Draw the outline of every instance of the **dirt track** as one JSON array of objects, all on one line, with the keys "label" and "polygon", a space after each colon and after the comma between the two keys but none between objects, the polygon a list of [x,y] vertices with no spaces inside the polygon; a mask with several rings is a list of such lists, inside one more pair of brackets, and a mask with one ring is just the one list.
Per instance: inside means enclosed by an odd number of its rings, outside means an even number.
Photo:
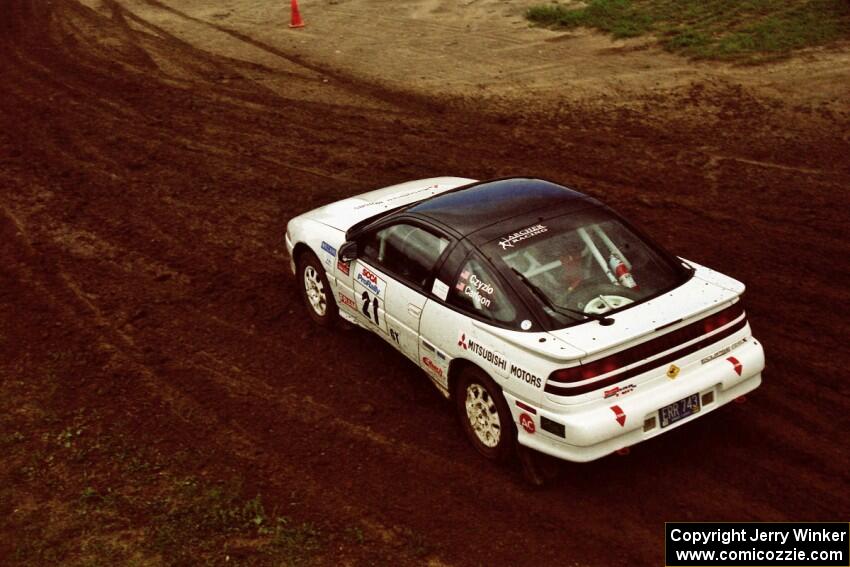
[{"label": "dirt track", "polygon": [[[44,437],[73,422],[157,452],[166,468],[213,479],[236,476],[267,502],[318,524],[330,537],[319,563],[339,554],[353,563],[628,565],[661,564],[664,520],[847,520],[849,510],[848,369],[850,122],[846,109],[782,105],[727,82],[699,83],[605,107],[570,101],[533,113],[511,103],[481,107],[472,97],[441,98],[392,90],[246,37],[281,65],[249,63],[203,51],[108,0],[99,12],[70,0],[6,0],[0,22],[0,361],[2,428],[22,432],[23,441],[0,440],[7,456],[0,467],[0,558],[33,526],[56,521],[73,536],[57,507],[86,482],[120,489],[130,482],[98,454],[66,465],[52,485],[23,477],[20,468]],[[392,182],[444,174],[482,178],[527,173],[569,184],[600,197],[638,222],[676,253],[727,272],[749,284],[746,302],[755,334],[764,342],[769,362],[764,385],[748,400],[634,449],[629,457],[610,457],[588,465],[565,465],[557,484],[540,492],[525,487],[516,468],[489,466],[468,449],[447,405],[412,365],[381,342],[360,332],[324,332],[308,324],[290,274],[281,236],[287,219],[314,206]],[[340,535],[352,525],[366,533],[366,544],[357,546]]]}]

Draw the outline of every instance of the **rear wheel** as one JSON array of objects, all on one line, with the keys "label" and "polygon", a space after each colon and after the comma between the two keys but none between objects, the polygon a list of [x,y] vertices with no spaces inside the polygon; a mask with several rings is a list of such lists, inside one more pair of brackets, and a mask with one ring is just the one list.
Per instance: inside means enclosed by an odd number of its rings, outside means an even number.
[{"label": "rear wheel", "polygon": [[503,461],[509,457],[515,444],[516,432],[509,409],[499,387],[480,368],[468,367],[462,370],[455,391],[455,399],[456,411],[462,427],[468,439],[479,453],[490,460]]},{"label": "rear wheel", "polygon": [[310,252],[306,252],[299,258],[297,271],[300,290],[309,315],[317,324],[330,327],[338,316],[337,307],[323,267],[317,257]]}]

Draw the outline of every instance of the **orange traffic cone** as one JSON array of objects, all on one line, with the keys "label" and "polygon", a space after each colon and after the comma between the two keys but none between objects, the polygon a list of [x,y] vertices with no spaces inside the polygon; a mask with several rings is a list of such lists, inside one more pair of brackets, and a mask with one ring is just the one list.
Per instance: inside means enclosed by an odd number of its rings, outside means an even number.
[{"label": "orange traffic cone", "polygon": [[290,28],[297,28],[304,27],[304,23],[301,17],[299,9],[297,0],[291,0],[291,22],[289,25]]}]

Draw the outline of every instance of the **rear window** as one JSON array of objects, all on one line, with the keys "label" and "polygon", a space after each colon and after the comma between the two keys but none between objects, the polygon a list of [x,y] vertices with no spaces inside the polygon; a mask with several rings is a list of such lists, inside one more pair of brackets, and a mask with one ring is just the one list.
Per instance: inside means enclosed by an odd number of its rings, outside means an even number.
[{"label": "rear window", "polygon": [[522,276],[518,285],[533,286],[536,296],[544,295],[542,308],[554,319],[567,324],[582,319],[581,315],[569,311],[600,314],[618,310],[651,297],[680,285],[686,275],[671,256],[655,248],[613,215],[603,209],[587,209],[526,226],[517,226],[485,245],[484,249],[488,256],[504,264],[506,273],[516,270]]}]

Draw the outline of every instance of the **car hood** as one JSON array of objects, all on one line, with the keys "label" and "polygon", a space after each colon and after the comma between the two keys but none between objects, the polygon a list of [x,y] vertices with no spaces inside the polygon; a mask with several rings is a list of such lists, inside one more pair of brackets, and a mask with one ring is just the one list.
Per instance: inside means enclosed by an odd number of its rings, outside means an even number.
[{"label": "car hood", "polygon": [[360,222],[383,212],[413,203],[467,184],[474,183],[473,179],[454,177],[438,177],[402,183],[358,195],[309,211],[302,216],[343,231]]},{"label": "car hood", "polygon": [[616,351],[632,346],[650,338],[667,333],[719,310],[733,303],[744,292],[744,285],[729,277],[691,262],[695,269],[693,277],[683,284],[667,293],[609,316],[615,321],[613,325],[603,326],[594,321],[550,332],[555,338],[584,353],[581,358],[589,358],[608,351]]}]

